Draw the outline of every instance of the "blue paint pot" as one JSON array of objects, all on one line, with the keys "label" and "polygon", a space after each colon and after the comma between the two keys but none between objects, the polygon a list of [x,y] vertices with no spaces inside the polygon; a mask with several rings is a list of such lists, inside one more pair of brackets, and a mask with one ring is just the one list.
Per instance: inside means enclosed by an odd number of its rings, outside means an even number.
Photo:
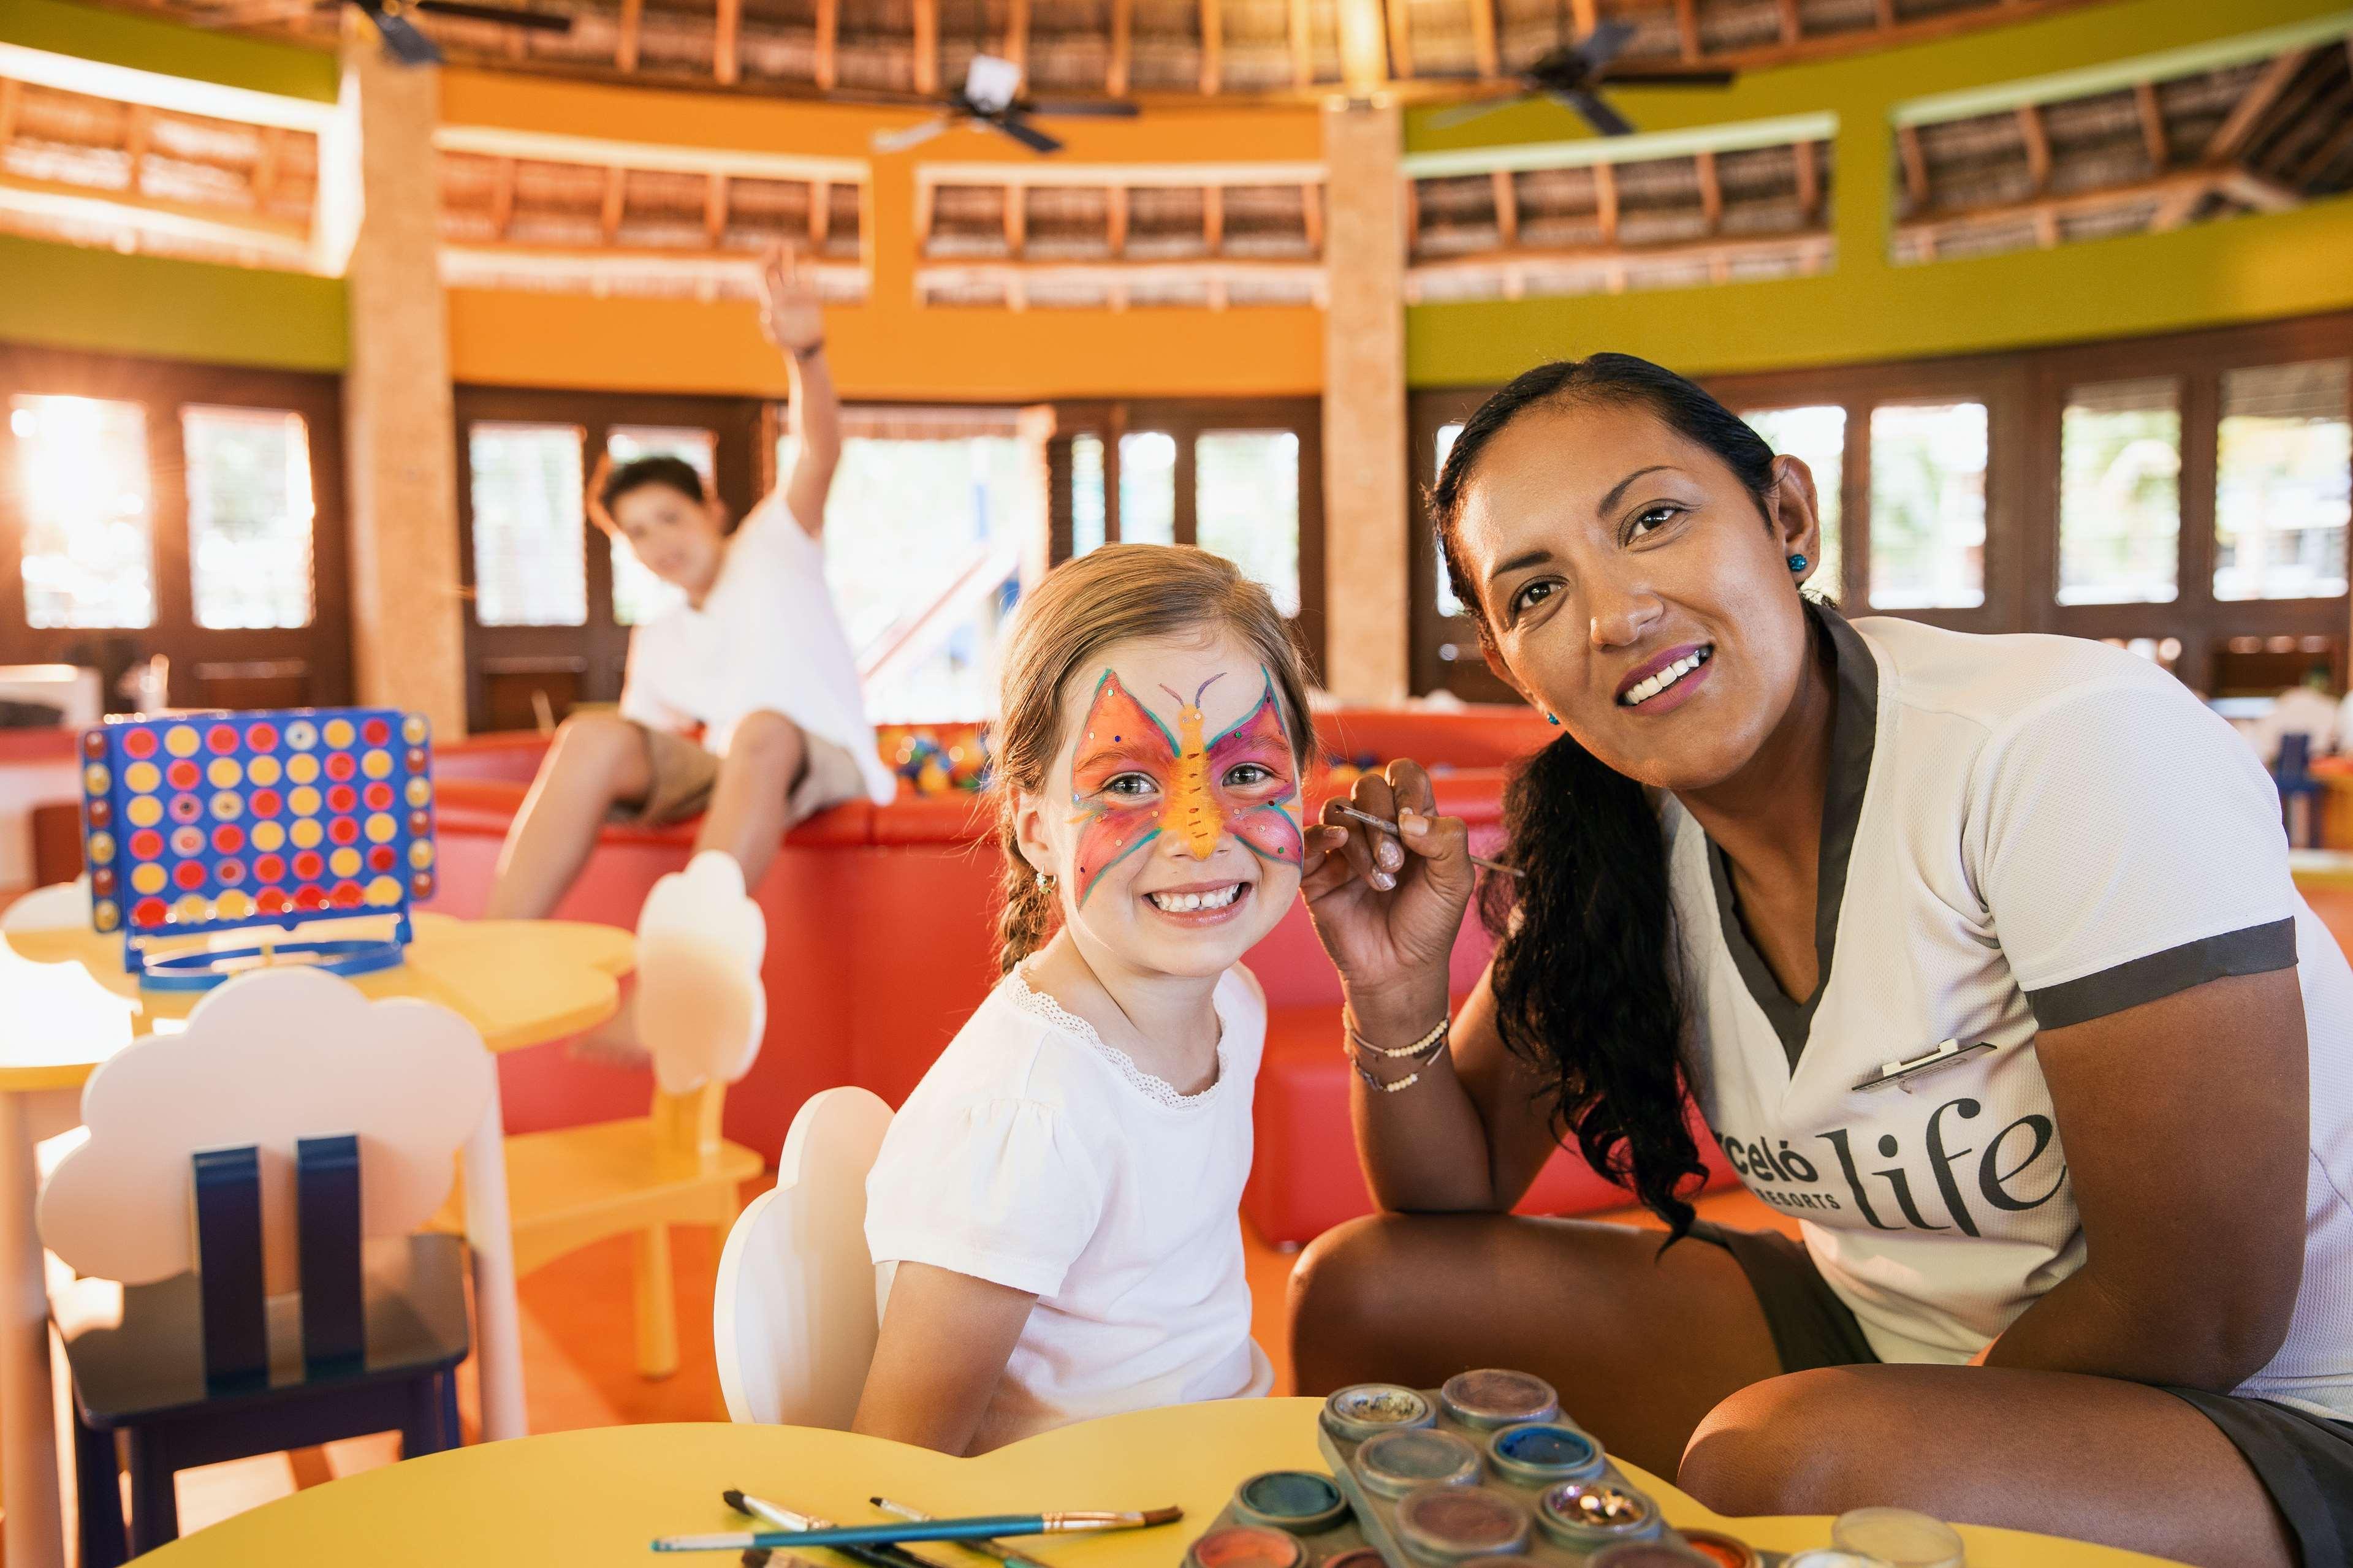
[{"label": "blue paint pot", "polygon": [[1599,1443],[1576,1427],[1558,1423],[1535,1422],[1506,1427],[1493,1434],[1488,1447],[1498,1476],[1519,1485],[1542,1486],[1562,1481],[1589,1479],[1602,1473],[1606,1461]]}]

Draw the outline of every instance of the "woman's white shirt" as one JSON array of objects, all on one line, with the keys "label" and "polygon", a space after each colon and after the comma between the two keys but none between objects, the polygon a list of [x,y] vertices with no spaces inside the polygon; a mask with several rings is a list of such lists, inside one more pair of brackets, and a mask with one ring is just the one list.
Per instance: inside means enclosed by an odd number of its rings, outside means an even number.
[{"label": "woman's white shirt", "polygon": [[868,1183],[867,1239],[878,1266],[916,1260],[1035,1294],[1038,1299],[971,1447],[978,1453],[1050,1428],[1124,1410],[1267,1393],[1272,1369],[1253,1339],[1238,1207],[1252,1159],[1251,1098],[1263,1045],[1267,1007],[1255,978],[1239,964],[1218,980],[1213,1001],[1221,1026],[1217,1081],[1197,1095],[1181,1096],[1014,973],[995,988],[929,1070],[893,1120]]},{"label": "woman's white shirt", "polygon": [[[1838,661],[1839,709],[1824,826],[1818,994],[1804,1005],[1783,997],[1735,917],[1726,869],[1696,823],[1670,799],[1665,807],[1674,897],[1695,1019],[1687,1068],[1705,1119],[1752,1192],[1799,1219],[1809,1253],[1885,1362],[1965,1363],[2084,1259],[2084,1241],[2050,1097],[2031,1046],[2038,1030],[2089,1021],[2223,975],[2297,968],[2310,1046],[2310,1117],[2306,1267],[2288,1336],[2273,1361],[2238,1390],[2343,1420],[2353,1416],[2353,968],[2291,883],[2276,789],[2239,737],[2171,676],[2129,653],[2068,637],[1964,636],[1892,617],[1849,623],[1822,612]],[[1875,1089],[1856,1086],[1947,1041],[1993,1048]],[[2235,1177],[2196,1143],[2144,1151],[2149,1161],[2200,1163],[2226,1190]],[[2212,1042],[2212,1072],[2242,1071],[2227,1036]]]}]

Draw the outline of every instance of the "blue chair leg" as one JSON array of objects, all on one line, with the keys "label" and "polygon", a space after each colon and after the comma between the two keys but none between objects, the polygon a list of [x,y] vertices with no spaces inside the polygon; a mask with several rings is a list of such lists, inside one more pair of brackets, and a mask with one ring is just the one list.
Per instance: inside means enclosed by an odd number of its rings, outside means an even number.
[{"label": "blue chair leg", "polygon": [[153,1432],[132,1428],[129,1435],[128,1454],[132,1488],[131,1550],[133,1556],[142,1554],[177,1539],[178,1528],[174,1486],[175,1466],[168,1446]]},{"label": "blue chair leg", "polygon": [[113,1432],[96,1429],[84,1421],[78,1406],[74,1410],[75,1460],[79,1512],[79,1559],[83,1568],[117,1568],[126,1561],[127,1550],[119,1466]]},{"label": "blue chair leg", "polygon": [[446,1447],[453,1449],[463,1447],[463,1435],[458,1398],[458,1375],[454,1368],[439,1376],[443,1436]]},{"label": "blue chair leg", "polygon": [[406,1411],[402,1428],[404,1459],[441,1451],[447,1445],[442,1436],[443,1425],[442,1404],[438,1385],[442,1380],[437,1375],[422,1375],[409,1380],[406,1389]]}]

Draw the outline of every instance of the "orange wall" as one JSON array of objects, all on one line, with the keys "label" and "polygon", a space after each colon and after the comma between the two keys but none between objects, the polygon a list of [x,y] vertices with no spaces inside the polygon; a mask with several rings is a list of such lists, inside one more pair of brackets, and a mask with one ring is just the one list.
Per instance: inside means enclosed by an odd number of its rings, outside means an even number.
[{"label": "orange wall", "polygon": [[[830,311],[828,335],[836,374],[849,397],[1001,401],[1059,396],[1309,395],[1322,386],[1322,310],[1310,308],[1044,310],[1029,311],[923,307],[914,302],[914,163],[1016,162],[1028,154],[997,135],[956,131],[907,154],[871,156],[869,134],[917,119],[915,113],[712,93],[677,92],[453,69],[444,75],[442,121],[684,145],[872,159],[866,245],[876,268],[867,304]],[[760,336],[751,304],[458,289],[449,294],[452,373],[462,383],[766,394],[784,390],[783,366]],[[1321,160],[1317,110],[1189,107],[1151,108],[1136,121],[1055,121],[1067,163],[1166,163]]]}]

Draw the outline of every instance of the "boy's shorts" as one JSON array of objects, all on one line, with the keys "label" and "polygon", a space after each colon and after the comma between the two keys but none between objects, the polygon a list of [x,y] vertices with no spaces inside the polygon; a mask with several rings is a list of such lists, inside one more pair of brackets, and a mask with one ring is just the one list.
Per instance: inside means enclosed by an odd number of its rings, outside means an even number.
[{"label": "boy's shorts", "polygon": [[[619,818],[646,826],[660,826],[700,815],[707,808],[723,761],[695,742],[669,731],[635,723],[646,745],[653,782],[642,805],[615,813]],[[797,823],[834,805],[864,796],[867,788],[853,755],[838,744],[802,729],[806,757],[803,773],[790,794],[788,823]]]}]

